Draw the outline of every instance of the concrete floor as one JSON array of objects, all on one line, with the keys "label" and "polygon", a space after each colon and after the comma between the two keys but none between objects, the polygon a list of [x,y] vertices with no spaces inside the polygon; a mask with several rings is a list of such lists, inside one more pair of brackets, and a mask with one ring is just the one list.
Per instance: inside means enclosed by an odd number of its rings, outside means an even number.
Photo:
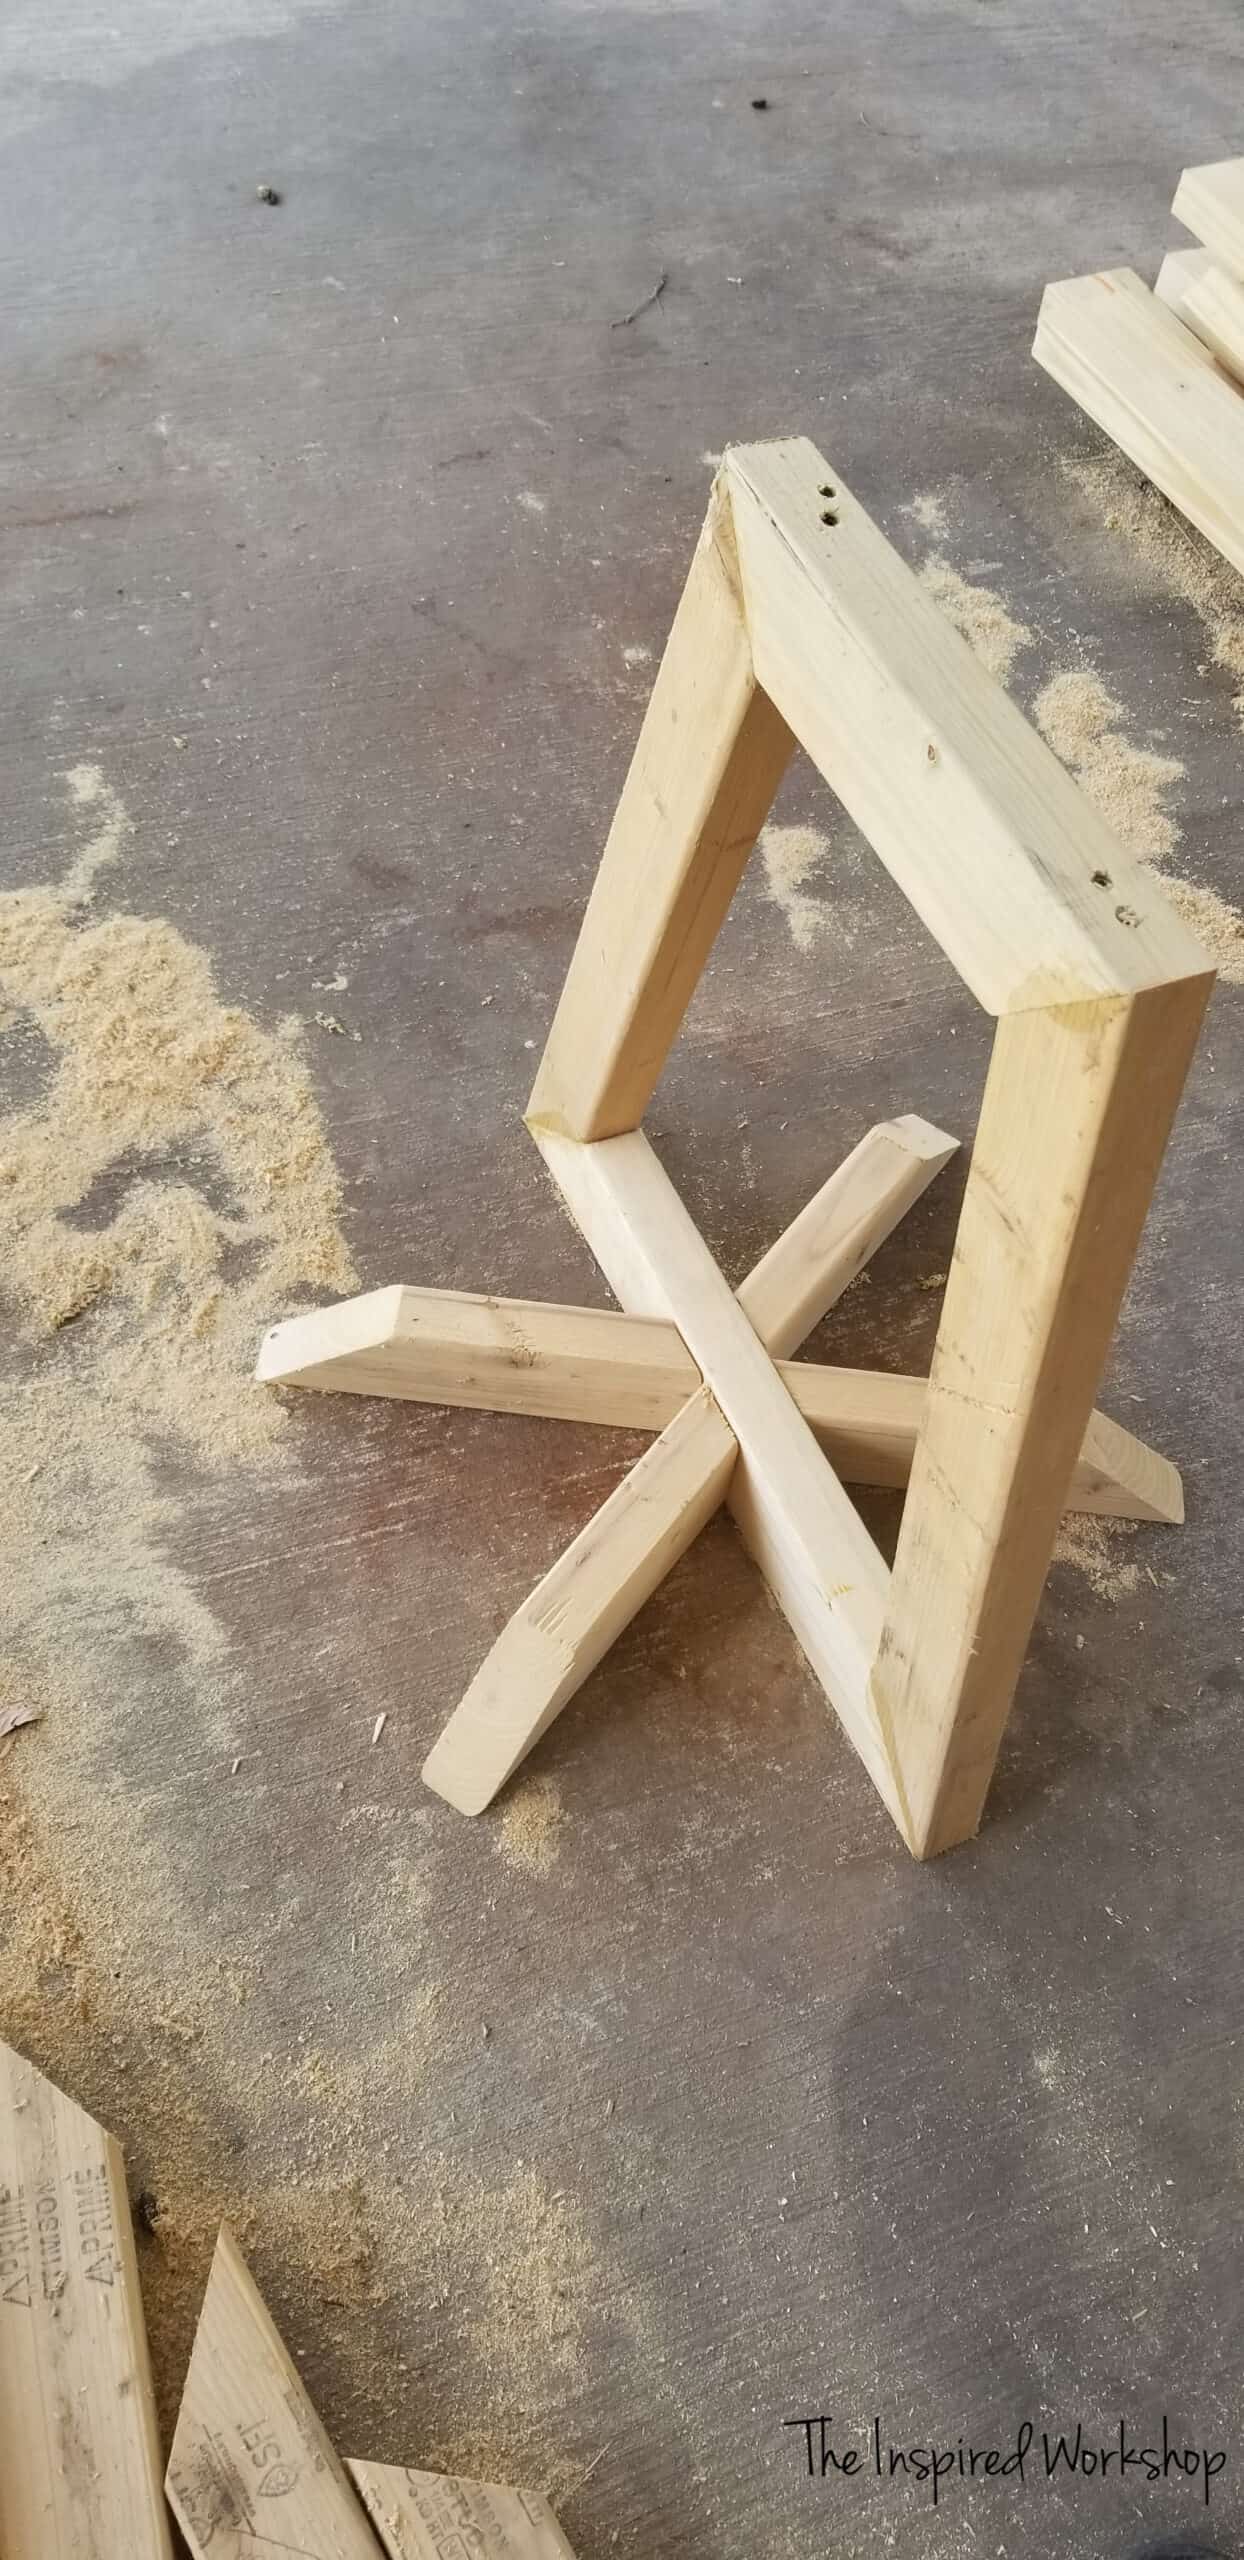
[{"label": "concrete floor", "polygon": [[[116,1714],[97,1783],[177,1905],[177,1941],[122,1954],[96,2062],[50,1980],[38,2058],[109,2114],[158,2195],[172,2137],[151,2109],[150,1968],[250,1969],[180,2055],[200,2188],[226,2156],[255,2201],[251,2249],[343,2453],[500,2465],[554,2489],[580,2560],[1101,2555],[1203,2515],[1189,2486],[1043,2477],[946,2486],[807,2478],[790,2416],[829,2413],[836,2440],[1007,2444],[1023,2420],[1227,2447],[1210,2523],[1241,2536],[1237,1795],[1240,997],[1216,998],[1102,1399],[1186,1466],[1189,1526],[1132,1541],[1136,1587],[1104,1597],[1069,1563],[1053,1573],[980,1842],[924,1871],[910,1865],[724,1522],[707,1532],[531,1763],[548,1840],[524,1862],[494,1816],[468,1827],[420,1789],[420,1759],[507,1613],[637,1450],[623,1435],[323,1399],[299,1409],[293,1470],[210,1480],[165,1459],[169,1560],[225,1631],[213,1678],[257,1781],[223,1798],[177,1644],[123,1620],[99,1632]],[[399,1279],[605,1302],[518,1119],[722,443],[807,431],[916,562],[941,505],[954,567],[998,591],[1035,636],[1016,689],[1074,661],[1099,666],[1138,735],[1180,759],[1181,865],[1231,898],[1240,883],[1241,727],[1200,625],[1061,467],[1102,446],[1027,354],[1043,281],[1103,264],[1157,265],[1178,170],[1235,149],[1244,28],[1229,0],[1040,8],[1025,0],[474,3],[72,0],[2,30],[6,878],[43,882],[65,863],[65,770],[95,761],[134,825],[112,893],[208,952],[223,996],[262,1023],[332,1005],[361,1039],[306,1034],[363,1286]],[[810,948],[750,874],[654,1108],[653,1134],[724,1266],[739,1274],[871,1120],[909,1108],[970,1134],[986,1036],[964,993],[805,769],[778,814],[831,831]],[[952,1173],[915,1213],[824,1336],[837,1357],[911,1366],[927,1355],[958,1193]],[[316,2247],[349,2196],[366,2271],[343,2314]],[[616,326],[665,272],[659,303]]]}]

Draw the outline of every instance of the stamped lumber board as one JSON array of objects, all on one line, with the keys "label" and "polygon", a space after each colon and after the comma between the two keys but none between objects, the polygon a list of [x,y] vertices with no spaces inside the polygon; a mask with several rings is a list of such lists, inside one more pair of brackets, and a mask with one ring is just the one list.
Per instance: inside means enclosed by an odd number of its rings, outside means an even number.
[{"label": "stamped lumber board", "polygon": [[0,2043],[0,2552],[5,2560],[171,2560],[151,2378],[122,2156],[114,2139],[10,2047]]},{"label": "stamped lumber board", "polygon": [[230,2232],[221,2230],[194,2345],[167,2474],[167,2495],[194,2560],[277,2560],[282,2553],[298,2560],[378,2560],[378,2543]]},{"label": "stamped lumber board", "polygon": [[390,2560],[574,2560],[574,2554],[547,2500],[539,2493],[409,2468],[353,2461],[347,2465]]},{"label": "stamped lumber board", "polygon": [[1244,572],[1244,394],[1200,340],[1129,269],[1119,269],[1048,285],[1043,297],[1033,351],[1037,361],[1239,571]]}]

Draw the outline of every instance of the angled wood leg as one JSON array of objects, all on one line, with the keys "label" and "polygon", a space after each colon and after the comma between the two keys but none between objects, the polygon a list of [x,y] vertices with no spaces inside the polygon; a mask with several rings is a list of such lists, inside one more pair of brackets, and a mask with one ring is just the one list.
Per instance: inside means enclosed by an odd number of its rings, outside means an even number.
[{"label": "angled wood leg", "polygon": [[1207,975],[1135,995],[1016,1014],[999,1025],[892,1578],[889,1609],[872,1685],[873,1699],[901,1770],[917,1855],[933,1855],[975,1832],[1091,1403],[1210,986]]},{"label": "angled wood leg", "polygon": [[[265,1335],[255,1376],[261,1383],[659,1431],[674,1417],[702,1379],[674,1324],[622,1312],[393,1286],[278,1324]],[[908,1482],[928,1390],[923,1378],[778,1359],[783,1382],[844,1482],[898,1488]],[[1068,1497],[1068,1508],[1136,1520],[1179,1522],[1184,1514],[1180,1473],[1169,1461],[1099,1412],[1090,1421]],[[816,1221],[826,1217],[827,1187],[743,1285],[739,1299],[769,1347],[798,1337],[817,1317],[802,1301],[786,1327],[767,1321],[789,1279],[792,1306],[804,1286],[800,1263],[816,1268]],[[826,1241],[822,1290],[812,1292],[812,1307],[881,1240],[864,1215],[856,1234],[844,1199],[842,1234]],[[873,1132],[841,1170],[842,1178],[862,1182],[879,1132]],[[896,1215],[902,1203],[900,1166],[892,1204]]]},{"label": "angled wood leg", "polygon": [[531,1097],[530,1112],[553,1129],[592,1139],[633,1128],[640,1121],[793,749],[792,734],[756,681],[742,607],[728,496],[718,482],[666,647]]},{"label": "angled wood leg", "polygon": [[424,1782],[465,1814],[483,1811],[720,1505],[738,1456],[737,1441],[707,1388],[701,1388],[679,1411],[510,1619],[423,1765]]},{"label": "angled wood leg", "polygon": [[[423,1773],[428,1784],[463,1811],[482,1811],[712,1512],[728,1482],[738,1444],[728,1431],[729,1459],[721,1484],[713,1486],[726,1450],[702,1413],[690,1445],[701,1454],[698,1486],[689,1477],[684,1416],[678,1416],[511,1620],[430,1754]],[[738,1303],[770,1341],[788,1348],[816,1323],[949,1157],[956,1143],[913,1115],[870,1131],[741,1286]],[[636,1565],[636,1524],[643,1521],[649,1565]],[[630,1295],[652,1297],[639,1268],[630,1269]],[[643,1472],[643,1513],[627,1492]]]}]

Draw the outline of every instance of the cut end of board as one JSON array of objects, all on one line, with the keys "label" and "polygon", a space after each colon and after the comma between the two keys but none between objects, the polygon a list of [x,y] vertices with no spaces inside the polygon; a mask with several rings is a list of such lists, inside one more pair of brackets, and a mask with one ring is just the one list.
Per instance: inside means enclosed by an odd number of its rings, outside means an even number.
[{"label": "cut end of board", "polygon": [[380,1349],[391,1340],[400,1315],[403,1291],[400,1285],[391,1285],[274,1325],[263,1335],[253,1375],[257,1384],[313,1387],[330,1384],[336,1367],[356,1354]]}]

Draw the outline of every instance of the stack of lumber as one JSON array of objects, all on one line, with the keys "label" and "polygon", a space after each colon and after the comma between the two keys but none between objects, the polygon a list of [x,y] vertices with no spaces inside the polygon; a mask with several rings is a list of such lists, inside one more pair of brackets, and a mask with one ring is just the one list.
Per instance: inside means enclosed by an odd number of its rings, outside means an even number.
[{"label": "stack of lumber", "polygon": [[4,2560],[173,2560],[166,2495],[193,2560],[276,2560],[276,2554],[314,2555],[315,2560],[575,2560],[546,2500],[536,2493],[371,2462],[340,2463],[231,2235],[220,2235],[189,2369],[166,2480],[161,2482],[159,2445],[123,2160],[113,2139],[10,2048],[0,2043],[0,2553]]},{"label": "stack of lumber", "polygon": [[1244,571],[1244,158],[1185,170],[1173,201],[1173,212],[1202,245],[1167,253],[1152,293],[1131,269],[1119,269],[1049,285],[1042,299],[1034,356],[1237,570]]}]

